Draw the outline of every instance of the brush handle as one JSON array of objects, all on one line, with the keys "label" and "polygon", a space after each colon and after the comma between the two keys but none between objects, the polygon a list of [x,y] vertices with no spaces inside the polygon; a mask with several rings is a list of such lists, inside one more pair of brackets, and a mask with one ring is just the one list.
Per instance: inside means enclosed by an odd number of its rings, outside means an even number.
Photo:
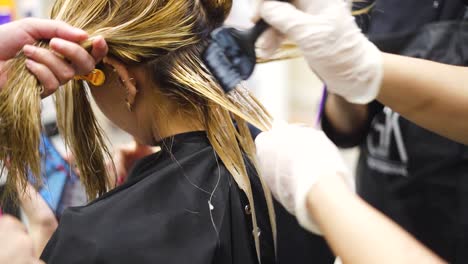
[{"label": "brush handle", "polygon": [[271,26],[262,19],[255,24],[255,26],[248,31],[248,34],[251,41],[256,42],[256,41],[260,36],[263,33]]},{"label": "brush handle", "polygon": [[[247,34],[251,43],[255,44],[255,43],[262,33],[263,33],[271,26],[262,19],[256,23],[254,27],[249,30],[248,30]],[[284,0],[278,0],[276,1],[283,2],[288,2],[290,1]]]}]

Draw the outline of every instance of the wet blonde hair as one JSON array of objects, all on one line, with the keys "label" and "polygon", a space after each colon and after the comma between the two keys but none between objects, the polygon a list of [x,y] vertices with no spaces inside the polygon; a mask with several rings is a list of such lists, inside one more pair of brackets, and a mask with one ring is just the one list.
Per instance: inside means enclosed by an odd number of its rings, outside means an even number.
[{"label": "wet blonde hair", "polygon": [[[255,164],[255,147],[247,125],[247,121],[263,130],[270,128],[270,117],[267,112],[248,91],[239,88],[227,96],[201,60],[201,55],[206,46],[209,33],[223,23],[233,3],[229,0],[57,0],[53,8],[51,17],[87,31],[91,39],[99,35],[105,38],[109,47],[109,55],[127,64],[146,64],[154,76],[154,80],[165,94],[169,94],[182,107],[190,106],[190,110],[194,112],[204,124],[210,143],[239,186],[246,194],[253,210],[252,219],[255,227],[257,227],[254,202],[244,154]],[[41,130],[40,123],[40,95],[43,88],[25,67],[25,57],[20,53],[8,66],[9,81],[0,93],[0,126],[2,150],[0,154],[0,158],[9,168],[8,186],[25,186],[29,170],[39,181],[40,168],[39,139]],[[71,81],[58,91],[56,95],[59,128],[74,156],[89,198],[93,199],[103,194],[111,187],[104,163],[110,155],[105,143],[103,133],[93,113],[87,93],[82,81]],[[268,187],[262,182],[268,206],[274,239],[276,242],[276,225],[272,199]],[[258,256],[260,255],[258,236],[254,235]],[[42,41],[36,44],[42,47],[48,47],[48,42]],[[86,48],[90,48],[91,40],[81,44]]]}]

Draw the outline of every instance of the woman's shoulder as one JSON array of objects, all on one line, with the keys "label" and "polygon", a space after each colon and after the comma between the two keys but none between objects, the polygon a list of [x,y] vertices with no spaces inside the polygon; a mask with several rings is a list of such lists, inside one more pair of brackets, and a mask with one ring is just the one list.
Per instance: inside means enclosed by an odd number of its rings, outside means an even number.
[{"label": "woman's shoulder", "polygon": [[162,153],[146,157],[135,166],[127,182],[92,202],[88,206],[76,208],[72,210],[89,211],[100,213],[103,207],[112,207],[114,211],[121,205],[134,205],[143,206],[147,202],[151,203],[151,207],[155,210],[162,210],[166,211],[175,210],[181,206],[171,206],[172,203],[189,207],[196,207],[198,203],[207,204],[206,199],[212,196],[213,192],[222,193],[227,193],[233,181],[232,176],[216,155],[211,145],[202,145],[194,146],[191,144],[187,144],[188,146],[181,148],[174,148],[173,151],[165,151]]},{"label": "woman's shoulder", "polygon": [[[135,246],[154,249],[163,248],[172,243],[181,248],[185,246],[190,247],[189,243],[199,243],[208,245],[212,242],[216,245],[217,233],[223,227],[223,221],[232,209],[230,198],[231,193],[235,191],[232,176],[216,156],[211,146],[192,141],[185,146],[178,145],[169,152],[143,159],[138,166],[144,166],[143,170],[135,168],[134,173],[146,175],[133,178],[126,183],[86,206],[67,209],[64,213],[57,233],[48,248],[46,258],[62,250],[66,252],[70,250],[71,245],[82,247],[88,251],[99,248],[99,252],[82,252],[79,254],[88,254],[109,255],[108,248],[131,248]],[[117,234],[125,239],[115,240]],[[210,250],[217,247],[213,245]],[[62,252],[57,254],[62,257]]]}]

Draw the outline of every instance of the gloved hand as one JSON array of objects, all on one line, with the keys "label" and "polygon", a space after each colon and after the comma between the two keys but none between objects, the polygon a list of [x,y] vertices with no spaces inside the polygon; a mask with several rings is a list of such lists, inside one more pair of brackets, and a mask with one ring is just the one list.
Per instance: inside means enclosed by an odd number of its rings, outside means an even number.
[{"label": "gloved hand", "polygon": [[[364,104],[374,100],[378,94],[383,76],[383,61],[381,52],[364,36],[358,27],[351,13],[349,5],[343,0],[294,0],[294,5],[282,2],[257,0],[262,2],[259,6],[259,14],[265,21],[290,40],[295,42],[302,51],[310,67],[327,85],[329,91],[344,97],[350,102]],[[278,37],[270,31],[260,39],[259,46],[268,49],[277,48]]]},{"label": "gloved hand", "polygon": [[311,189],[321,178],[337,174],[342,175],[350,188],[354,190],[354,183],[346,166],[343,161],[337,148],[325,135],[323,132],[311,128],[300,126],[275,123],[272,130],[260,134],[256,139],[257,154],[259,170],[270,188],[275,198],[291,213],[296,216],[300,224],[306,229],[317,234],[321,234],[320,230],[308,212],[306,203],[308,194]]}]

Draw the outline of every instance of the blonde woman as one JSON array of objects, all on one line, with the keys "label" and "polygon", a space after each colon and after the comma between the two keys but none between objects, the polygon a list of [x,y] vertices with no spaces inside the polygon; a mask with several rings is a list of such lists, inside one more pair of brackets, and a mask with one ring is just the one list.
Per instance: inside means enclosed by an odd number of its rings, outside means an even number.
[{"label": "blonde woman", "polygon": [[[103,85],[86,85],[80,80],[69,82],[56,93],[59,126],[80,170],[80,177],[92,202],[87,206],[70,209],[63,214],[57,230],[41,255],[46,263],[256,263],[275,263],[276,222],[271,195],[255,172],[255,148],[246,122],[266,130],[270,125],[270,117],[263,108],[246,90],[239,89],[226,95],[201,60],[210,32],[223,23],[232,5],[231,0],[82,0],[57,0],[52,11],[52,18],[66,22],[87,32],[92,40],[101,35],[106,41],[110,51],[97,68],[103,72],[106,78]],[[5,122],[0,125],[2,151],[0,158],[9,161],[9,185],[24,182],[29,170],[37,175],[38,164],[41,158],[37,152],[39,141],[37,111],[39,98],[43,88],[25,67],[25,55],[21,54],[8,65],[12,77],[0,93],[0,116]],[[141,144],[161,147],[161,151],[146,157],[136,164],[124,184],[108,192],[112,188],[106,170],[105,159],[108,154],[102,133],[94,117],[88,97],[90,92],[100,109],[116,125],[132,135]],[[46,49],[54,43],[38,42],[35,49]],[[88,48],[92,43],[86,40],[81,46]]]}]

